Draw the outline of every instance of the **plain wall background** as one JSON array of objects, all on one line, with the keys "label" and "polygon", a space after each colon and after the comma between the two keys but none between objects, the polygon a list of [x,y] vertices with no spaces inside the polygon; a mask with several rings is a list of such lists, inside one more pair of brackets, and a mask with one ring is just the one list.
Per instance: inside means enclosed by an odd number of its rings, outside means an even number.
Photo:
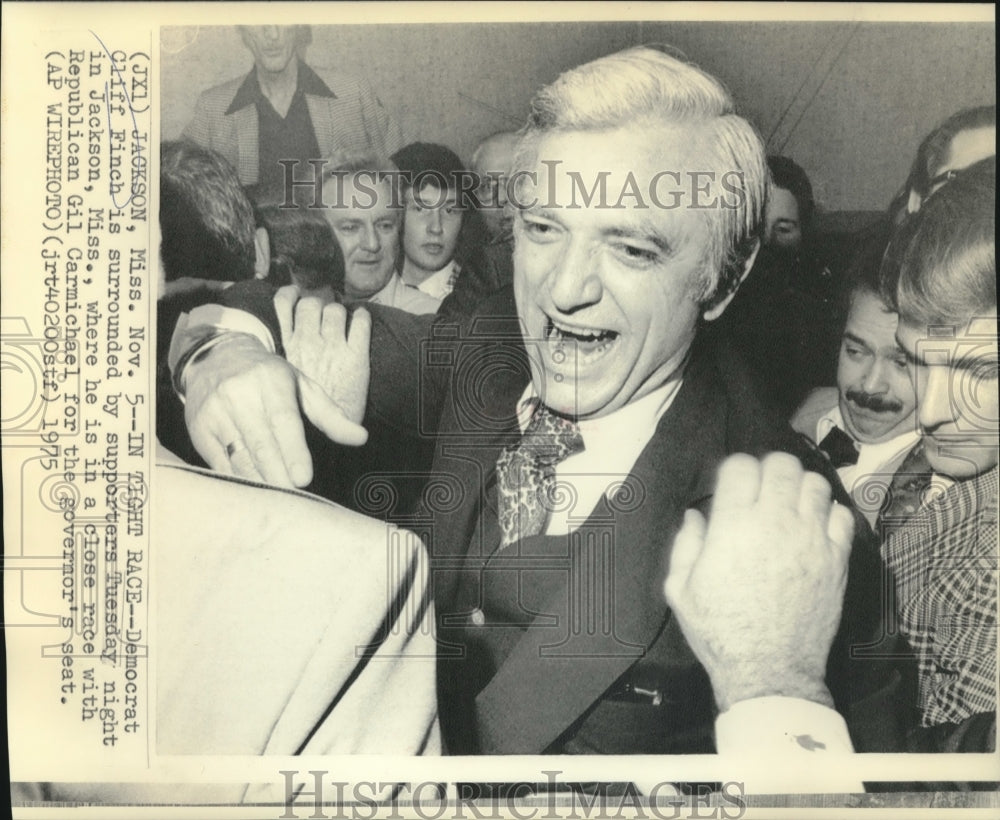
[{"label": "plain wall background", "polygon": [[[644,42],[668,43],[728,85],[740,109],[767,138],[775,132],[768,149],[792,156],[809,174],[822,210],[882,210],[904,180],[920,138],[948,115],[964,107],[995,103],[995,27],[988,23],[871,23],[623,22],[619,23],[508,23],[315,26],[306,58],[310,65],[366,76],[403,128],[405,139],[446,143],[467,159],[480,139],[495,131],[520,126],[533,91],[568,68],[601,55]],[[177,27],[161,29],[161,130],[164,139],[179,137],[202,90],[247,72],[253,61],[233,27]]]}]

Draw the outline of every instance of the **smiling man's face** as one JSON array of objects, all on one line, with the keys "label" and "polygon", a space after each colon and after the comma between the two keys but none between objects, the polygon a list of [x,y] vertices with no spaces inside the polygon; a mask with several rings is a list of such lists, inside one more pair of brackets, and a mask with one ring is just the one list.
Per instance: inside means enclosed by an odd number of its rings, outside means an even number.
[{"label": "smiling man's face", "polygon": [[[691,169],[703,167],[692,154],[692,136],[659,125],[592,132],[556,132],[540,137],[534,170],[538,184],[521,187],[515,224],[515,296],[526,337],[535,388],[544,402],[558,412],[581,417],[604,416],[644,396],[665,383],[683,361],[692,342],[701,312],[698,300],[709,223],[683,199],[674,207],[654,207],[648,194],[652,181],[662,203],[671,203],[676,181],[655,176],[661,171]],[[589,190],[604,174],[608,199],[581,206],[579,180]],[[637,188],[645,204],[622,192]],[[720,314],[725,302],[706,317]]]}]

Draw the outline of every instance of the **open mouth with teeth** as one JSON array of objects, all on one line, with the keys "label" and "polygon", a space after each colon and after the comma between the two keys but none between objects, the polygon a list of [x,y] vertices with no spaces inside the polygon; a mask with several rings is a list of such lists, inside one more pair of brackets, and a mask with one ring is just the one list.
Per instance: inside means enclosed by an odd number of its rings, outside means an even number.
[{"label": "open mouth with teeth", "polygon": [[556,364],[561,364],[571,352],[576,352],[582,363],[586,363],[600,357],[608,351],[620,336],[615,331],[581,327],[567,325],[547,317],[545,336],[550,346],[550,356]]}]

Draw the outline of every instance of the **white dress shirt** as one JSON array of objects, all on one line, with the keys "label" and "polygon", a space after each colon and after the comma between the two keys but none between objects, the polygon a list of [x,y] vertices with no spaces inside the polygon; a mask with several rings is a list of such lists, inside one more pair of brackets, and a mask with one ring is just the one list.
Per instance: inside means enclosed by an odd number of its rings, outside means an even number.
[{"label": "white dress shirt", "polygon": [[718,716],[715,723],[716,747],[720,755],[758,764],[741,775],[748,794],[785,793],[855,793],[864,791],[863,783],[837,763],[854,752],[845,721],[841,715],[831,708],[808,700],[779,696],[765,696],[739,701]]},{"label": "white dress shirt", "polygon": [[367,301],[396,308],[414,314],[429,314],[436,313],[441,301],[426,293],[414,286],[404,283],[398,273],[394,273],[386,285],[382,290],[370,297]]},{"label": "white dress shirt", "polygon": [[455,282],[460,271],[460,265],[453,260],[441,269],[431,274],[416,286],[420,290],[438,300],[443,300],[454,290]]},{"label": "white dress shirt", "polygon": [[[677,376],[647,395],[603,417],[580,420],[578,424],[584,443],[584,450],[569,457],[555,466],[556,481],[573,487],[576,499],[571,508],[553,510],[546,531],[546,535],[561,535],[572,531],[582,525],[608,490],[615,490],[630,472],[643,449],[652,437],[661,417],[671,405],[682,383],[680,371]],[[528,385],[518,405],[518,422],[523,433],[529,423],[538,397],[533,385]]]},{"label": "white dress shirt", "polygon": [[[748,792],[863,792],[863,785],[829,764],[838,757],[852,753],[852,745],[844,719],[835,710],[805,699],[771,696],[740,701],[718,716],[715,727],[718,754],[756,761],[766,754],[781,762],[747,781]],[[546,530],[547,535],[566,534],[580,526],[605,494],[629,474],[682,385],[683,373],[680,369],[674,378],[646,396],[603,417],[578,421],[585,449],[556,465],[556,481],[569,483],[577,494],[572,509],[553,511]],[[523,433],[530,421],[538,395],[530,384],[518,404],[518,422]],[[651,784],[636,782],[648,795]]]},{"label": "white dress shirt", "polygon": [[[837,468],[838,475],[857,508],[873,526],[893,476],[907,454],[920,439],[919,433],[913,429],[884,442],[873,444],[858,443],[858,460],[856,464]],[[815,441],[819,443],[836,427],[853,437],[847,429],[839,406],[835,406],[817,420]]]}]

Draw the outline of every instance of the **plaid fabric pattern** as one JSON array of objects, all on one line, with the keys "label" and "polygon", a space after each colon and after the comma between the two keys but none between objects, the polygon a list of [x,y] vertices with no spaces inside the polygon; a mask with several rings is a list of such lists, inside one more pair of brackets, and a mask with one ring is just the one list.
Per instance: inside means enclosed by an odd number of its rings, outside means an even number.
[{"label": "plaid fabric pattern", "polygon": [[996,709],[997,600],[998,594],[998,471],[997,467],[975,478],[957,482],[928,500],[902,527],[889,533],[882,545],[884,559],[894,574],[900,628],[917,655],[922,726],[961,722],[972,715]]}]

